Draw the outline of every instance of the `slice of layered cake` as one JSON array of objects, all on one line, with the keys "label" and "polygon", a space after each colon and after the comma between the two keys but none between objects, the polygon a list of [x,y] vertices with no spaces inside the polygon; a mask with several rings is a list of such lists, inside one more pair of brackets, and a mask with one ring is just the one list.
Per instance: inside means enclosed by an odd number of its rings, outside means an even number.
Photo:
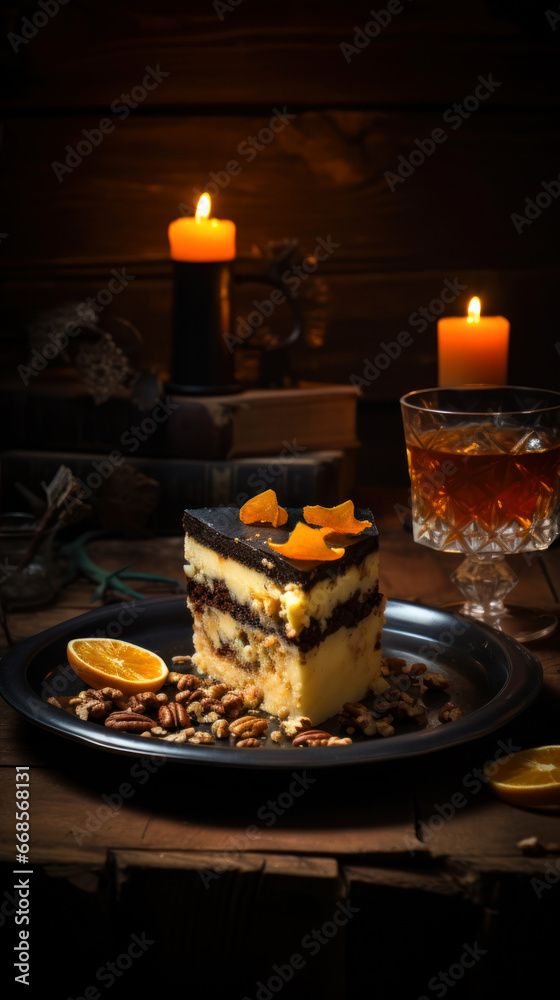
[{"label": "slice of layered cake", "polygon": [[385,600],[378,587],[378,533],[370,511],[355,512],[363,521],[329,518],[329,509],[314,507],[284,511],[269,521],[244,524],[236,507],[186,510],[184,515],[187,600],[194,622],[195,665],[198,669],[235,688],[256,685],[264,690],[263,710],[275,715],[308,716],[315,725],[339,711],[344,702],[360,700],[381,676],[381,640]]}]

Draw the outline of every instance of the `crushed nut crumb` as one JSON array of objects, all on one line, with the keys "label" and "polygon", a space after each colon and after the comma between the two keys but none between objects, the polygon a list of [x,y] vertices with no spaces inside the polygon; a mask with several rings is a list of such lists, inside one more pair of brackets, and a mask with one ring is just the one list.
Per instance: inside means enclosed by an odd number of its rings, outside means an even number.
[{"label": "crushed nut crumb", "polygon": [[288,738],[292,738],[307,730],[311,730],[311,720],[307,717],[302,717],[304,716],[293,719],[280,720],[280,729]]},{"label": "crushed nut crumb", "polygon": [[449,686],[450,683],[449,679],[440,673],[429,672],[425,672],[422,678],[424,685],[431,690],[446,690]]},{"label": "crushed nut crumb", "polygon": [[193,736],[188,739],[188,743],[192,745],[213,745],[214,741],[212,737],[209,733],[203,731],[199,731]]},{"label": "crushed nut crumb", "polygon": [[530,837],[527,837],[517,842],[516,846],[524,855],[531,856],[541,856],[546,854],[546,848],[535,835]]},{"label": "crushed nut crumb", "polygon": [[447,702],[442,708],[439,713],[438,718],[441,723],[446,723],[455,721],[462,716],[462,711],[460,707],[451,702]]}]

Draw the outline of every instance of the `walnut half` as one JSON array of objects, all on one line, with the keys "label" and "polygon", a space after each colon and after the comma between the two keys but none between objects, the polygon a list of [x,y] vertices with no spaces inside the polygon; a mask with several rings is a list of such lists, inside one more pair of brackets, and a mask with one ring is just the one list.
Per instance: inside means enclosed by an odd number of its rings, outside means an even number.
[{"label": "walnut half", "polygon": [[460,707],[451,702],[447,702],[442,708],[439,713],[438,718],[441,723],[446,723],[455,721],[462,716],[462,711]]}]

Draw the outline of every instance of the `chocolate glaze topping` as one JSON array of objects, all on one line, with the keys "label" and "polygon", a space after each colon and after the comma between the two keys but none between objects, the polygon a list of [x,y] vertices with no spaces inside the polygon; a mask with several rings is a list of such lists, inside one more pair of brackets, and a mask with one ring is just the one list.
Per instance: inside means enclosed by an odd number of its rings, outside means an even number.
[{"label": "chocolate glaze topping", "polygon": [[232,559],[267,576],[280,584],[294,583],[305,589],[309,589],[318,581],[324,579],[335,579],[353,565],[359,564],[369,553],[378,550],[378,531],[374,521],[372,512],[366,509],[355,509],[355,516],[361,520],[370,520],[373,525],[355,536],[333,536],[328,543],[346,550],[340,559],[324,562],[311,562],[290,560],[271,549],[267,542],[269,538],[275,543],[285,543],[298,521],[304,521],[302,508],[288,508],[288,522],[276,529],[269,524],[245,525],[240,521],[238,507],[214,508],[188,509],[184,511],[183,526],[187,534],[200,543],[224,557]]}]

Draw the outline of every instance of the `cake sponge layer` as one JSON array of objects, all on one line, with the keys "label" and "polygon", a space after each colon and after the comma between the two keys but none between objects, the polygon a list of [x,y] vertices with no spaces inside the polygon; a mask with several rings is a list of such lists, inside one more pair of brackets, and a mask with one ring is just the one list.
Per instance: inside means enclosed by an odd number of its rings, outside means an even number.
[{"label": "cake sponge layer", "polygon": [[363,598],[377,585],[379,569],[379,555],[377,551],[370,552],[360,564],[347,566],[343,574],[322,578],[308,590],[291,582],[284,585],[272,580],[265,574],[243,565],[232,559],[227,559],[186,535],[185,542],[185,573],[189,582],[211,589],[217,584],[224,584],[235,602],[260,618],[264,628],[273,627],[286,634],[287,638],[295,638],[314,621],[318,623],[321,631],[325,631],[330,618],[338,606],[354,596]]},{"label": "cake sponge layer", "polygon": [[379,606],[352,628],[341,627],[308,652],[302,653],[298,647],[256,627],[240,624],[230,615],[211,607],[193,612],[195,655],[193,660],[198,669],[235,688],[243,688],[250,684],[258,685],[264,692],[263,710],[274,715],[287,711],[290,717],[308,716],[314,726],[340,711],[344,702],[360,700],[381,676],[381,635],[384,622],[384,599]]}]

